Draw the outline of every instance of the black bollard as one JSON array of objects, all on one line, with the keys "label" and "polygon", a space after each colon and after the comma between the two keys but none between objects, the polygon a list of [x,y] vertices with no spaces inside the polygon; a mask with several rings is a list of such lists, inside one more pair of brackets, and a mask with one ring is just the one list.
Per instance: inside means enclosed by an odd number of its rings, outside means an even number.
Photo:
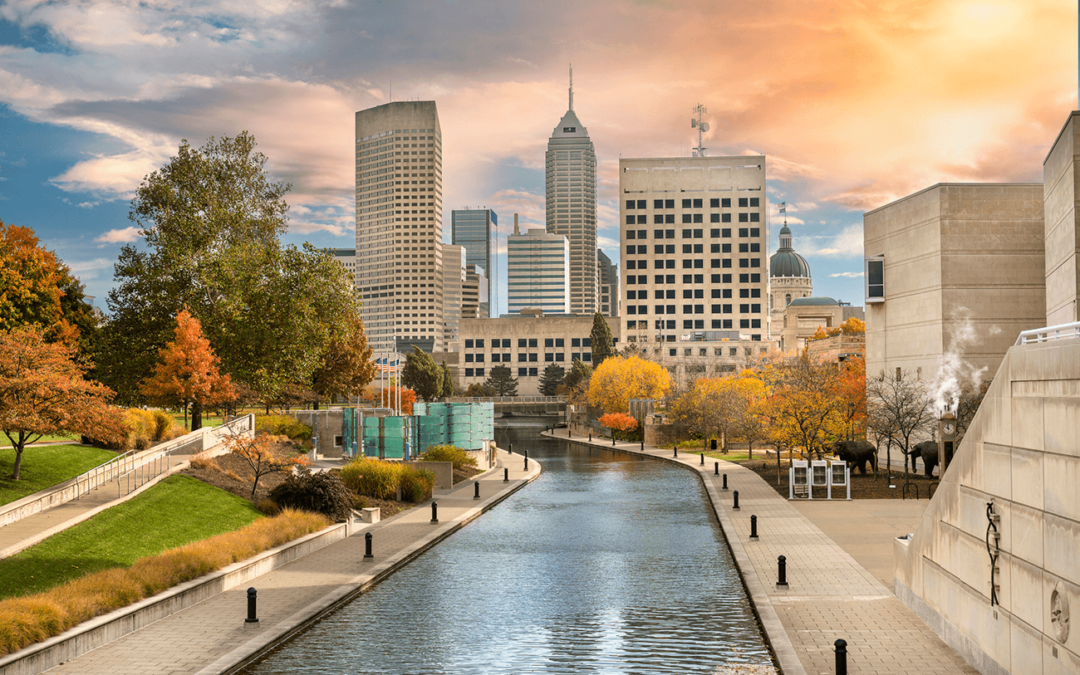
[{"label": "black bollard", "polygon": [[571,436],[571,429],[569,425],[568,425],[567,429],[568,429],[567,437],[570,438]]},{"label": "black bollard", "polygon": [[643,453],[644,449],[644,441],[642,440],[640,444],[640,449]]},{"label": "black bollard", "polygon": [[508,468],[504,468],[504,481],[502,482],[509,482],[508,473]]},{"label": "black bollard", "polygon": [[847,645],[846,641],[842,639],[839,639],[834,642],[835,648],[835,657],[836,675],[847,675],[847,664],[846,660],[847,656]]},{"label": "black bollard", "polygon": [[673,455],[676,459],[678,456],[678,449],[677,445],[674,445],[673,447],[673,451],[674,453]]},{"label": "black bollard", "polygon": [[788,589],[788,583],[786,577],[786,557],[782,555],[778,557],[778,577],[777,588]]},{"label": "black bollard", "polygon": [[364,560],[373,560],[372,545],[372,534],[369,532],[365,534],[365,551]]},{"label": "black bollard", "polygon": [[480,499],[480,487],[478,482],[474,482],[474,500]]},{"label": "black bollard", "polygon": [[703,466],[705,465],[704,455],[705,454],[701,453],[700,458],[700,465]]},{"label": "black bollard", "polygon": [[727,474],[725,473],[722,478],[722,490],[728,490]]},{"label": "black bollard", "polygon": [[592,434],[590,431],[589,436],[589,441],[591,444],[592,440]]},{"label": "black bollard", "polygon": [[439,522],[437,514],[437,507],[438,509],[437,502],[433,501],[431,505],[432,518],[430,522],[433,524],[437,524]]},{"label": "black bollard", "polygon": [[757,516],[752,514],[750,519],[751,523],[751,527],[750,540],[758,540],[757,525]]},{"label": "black bollard", "polygon": [[733,510],[740,510],[739,503],[739,493],[736,489],[733,493]]},{"label": "black bollard", "polygon": [[247,617],[245,620],[245,624],[258,623],[256,604],[257,606],[257,591],[254,587],[250,587],[247,591]]},{"label": "black bollard", "polygon": [[527,448],[524,452],[524,470],[528,470],[529,466],[528,459],[528,455]]},{"label": "black bollard", "polygon": [[714,462],[714,475],[719,475],[719,471],[718,462]]}]

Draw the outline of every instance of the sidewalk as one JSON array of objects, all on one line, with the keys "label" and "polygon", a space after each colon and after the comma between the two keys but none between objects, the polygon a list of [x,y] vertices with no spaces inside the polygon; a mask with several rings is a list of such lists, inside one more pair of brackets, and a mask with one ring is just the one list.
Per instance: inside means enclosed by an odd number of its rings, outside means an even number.
[{"label": "sidewalk", "polygon": [[[454,489],[437,491],[439,524],[432,524],[430,504],[425,503],[374,525],[359,525],[350,536],[256,579],[251,585],[258,589],[259,629],[245,628],[247,602],[246,588],[237,588],[215,596],[47,671],[53,673],[92,675],[219,673],[246,662],[255,654],[291,635],[316,617],[358,594],[538,476],[541,465],[529,459],[529,471],[525,471],[523,456],[499,451],[497,468],[479,479],[481,500],[473,500],[475,479],[462,483]],[[372,533],[374,561],[364,562],[365,533]],[[509,468],[510,483],[503,483],[503,467]]]},{"label": "sidewalk", "polygon": [[[639,444],[618,443],[614,449],[679,462],[700,472],[758,612],[785,675],[835,673],[834,642],[843,638],[847,643],[849,675],[896,675],[900,674],[945,675],[978,673],[895,596],[891,590],[802,514],[800,510],[750,470],[721,460],[719,473],[728,475],[729,491],[721,490],[722,476],[713,476],[715,459],[707,457],[702,467],[698,453],[683,454],[675,460],[672,449],[647,448],[642,454]],[[867,541],[879,541],[891,560],[891,530],[902,529],[903,516],[897,522],[887,518],[859,517],[861,507],[854,502],[837,502],[826,507],[834,518],[838,510],[851,507],[852,523],[867,527]],[[776,589],[779,555],[786,556],[788,589]],[[871,548],[863,553],[877,561],[875,572],[884,577],[882,553]],[[750,541],[750,515],[757,515],[759,540]],[[732,510],[733,492],[739,491],[740,511]],[[593,440],[594,446],[612,450],[611,441]],[[559,429],[553,437],[567,440],[565,429]],[[589,444],[587,437],[570,437],[576,443]]]}]

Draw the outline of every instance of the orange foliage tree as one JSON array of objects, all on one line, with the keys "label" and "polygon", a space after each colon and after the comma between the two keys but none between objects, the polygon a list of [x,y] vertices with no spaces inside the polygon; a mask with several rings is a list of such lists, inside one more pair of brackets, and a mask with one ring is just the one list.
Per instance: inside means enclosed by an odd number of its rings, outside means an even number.
[{"label": "orange foliage tree", "polygon": [[[374,406],[387,408],[394,407],[397,402],[398,392],[397,388],[389,388],[373,389],[369,388],[364,395],[365,400],[371,402]],[[413,405],[417,399],[416,392],[410,389],[400,389],[400,395],[401,405],[403,414],[408,415],[412,415]]]},{"label": "orange foliage tree", "polygon": [[590,379],[587,396],[589,404],[597,407],[606,412],[629,412],[629,400],[635,398],[658,399],[663,397],[671,386],[671,377],[667,370],[655,362],[644,360],[636,356],[625,357],[620,356],[607,358],[594,371]]},{"label": "orange foliage tree", "polygon": [[842,407],[841,412],[844,417],[847,436],[853,439],[866,433],[867,407],[865,359],[858,357],[854,357],[840,364],[838,375],[837,391]]},{"label": "orange foliage tree", "polygon": [[625,432],[632,431],[637,428],[638,424],[637,420],[628,414],[622,413],[609,413],[600,417],[598,421],[603,427],[611,429],[613,434],[616,430]]},{"label": "orange foliage tree", "polygon": [[266,475],[290,471],[297,466],[304,466],[308,464],[307,459],[304,455],[287,456],[276,450],[270,437],[266,435],[258,435],[251,437],[237,434],[226,438],[225,442],[226,446],[231,453],[243,459],[252,471],[254,475],[251,497],[255,496],[260,479]]},{"label": "orange foliage tree", "polygon": [[140,390],[154,405],[179,406],[184,410],[186,428],[188,407],[192,409],[192,430],[200,429],[201,425],[201,412],[203,407],[229,401],[235,397],[230,376],[219,372],[219,360],[212,351],[209,341],[203,334],[200,322],[185,309],[178,313],[176,319],[175,339],[159,351],[159,362],[155,367],[154,374],[140,384]]},{"label": "orange foliage tree", "polygon": [[840,410],[845,407],[840,395],[839,377],[835,365],[812,357],[804,353],[797,358],[769,365],[763,376],[770,392],[762,410],[769,420],[771,438],[777,443],[790,447],[801,447],[805,453],[816,453],[820,458],[829,442],[844,434],[844,417]]},{"label": "orange foliage tree", "polygon": [[45,435],[70,432],[86,435],[102,441],[119,442],[126,434],[121,411],[108,407],[114,392],[99,383],[84,378],[88,365],[76,363],[74,359],[76,348],[72,343],[46,343],[44,331],[40,326],[29,325],[0,332],[0,429],[12,444],[16,454],[11,478],[19,480],[24,447]]}]

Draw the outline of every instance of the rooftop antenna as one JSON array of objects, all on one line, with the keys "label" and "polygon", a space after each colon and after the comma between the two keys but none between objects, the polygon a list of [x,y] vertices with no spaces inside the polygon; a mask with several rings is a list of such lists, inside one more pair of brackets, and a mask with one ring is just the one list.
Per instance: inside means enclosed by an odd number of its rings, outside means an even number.
[{"label": "rooftop antenna", "polygon": [[707,122],[703,122],[701,118],[703,114],[707,113],[707,108],[699,104],[691,111],[696,113],[697,117],[691,119],[691,128],[698,128],[698,146],[694,148],[692,156],[699,157],[703,157],[707,155],[707,148],[703,147],[703,133],[708,131],[710,127]]},{"label": "rooftop antenna", "polygon": [[569,68],[569,110],[573,112],[573,102],[572,79],[572,62]]}]

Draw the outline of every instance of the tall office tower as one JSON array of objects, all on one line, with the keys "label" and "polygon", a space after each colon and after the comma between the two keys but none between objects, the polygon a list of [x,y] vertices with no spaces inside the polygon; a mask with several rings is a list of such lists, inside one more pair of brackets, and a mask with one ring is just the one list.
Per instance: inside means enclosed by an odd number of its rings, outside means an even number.
[{"label": "tall office tower", "polygon": [[742,337],[756,341],[767,338],[769,279],[765,260],[768,243],[765,156],[620,159],[620,211],[624,292],[623,335],[626,342],[677,342],[693,333],[727,330],[727,334],[703,335],[704,339]]},{"label": "tall office tower", "polygon": [[569,272],[570,268],[569,243],[565,235],[553,234],[544,229],[530,229],[522,235],[515,221],[514,233],[507,238],[508,314],[520,314],[524,308],[542,309],[545,313],[560,314],[570,314],[569,293]]},{"label": "tall office tower", "polygon": [[460,320],[462,316],[463,288],[466,276],[464,259],[465,253],[463,246],[443,244],[442,249],[443,272],[444,322],[444,344],[447,351],[456,351]]},{"label": "tall office tower", "polygon": [[465,250],[465,265],[477,265],[488,273],[488,296],[494,306],[497,289],[497,271],[494,265],[495,241],[493,235],[497,234],[498,221],[496,213],[490,209],[463,209],[452,211],[452,229],[451,236],[453,244],[462,246]]},{"label": "tall office tower", "polygon": [[602,250],[597,249],[598,288],[599,294],[599,310],[605,317],[619,317],[619,284],[618,265],[614,264]]},{"label": "tall office tower", "polygon": [[546,156],[546,228],[548,232],[565,236],[570,244],[570,307],[573,314],[594,314],[598,308],[598,294],[596,268],[596,159],[594,147],[585,128],[578,119],[573,109],[572,74],[571,70],[569,97],[569,108],[558,124],[549,140]]},{"label": "tall office tower", "polygon": [[487,278],[483,269],[476,265],[465,265],[465,278],[462,288],[462,306],[461,315],[463,319],[489,318],[489,299],[487,293],[488,285]]},{"label": "tall office tower", "polygon": [[442,237],[442,164],[441,131],[435,101],[402,101],[382,105],[355,113],[357,280],[363,300],[362,314],[370,345],[376,351],[409,351],[413,344],[428,352],[443,350],[443,275],[441,255]]}]

